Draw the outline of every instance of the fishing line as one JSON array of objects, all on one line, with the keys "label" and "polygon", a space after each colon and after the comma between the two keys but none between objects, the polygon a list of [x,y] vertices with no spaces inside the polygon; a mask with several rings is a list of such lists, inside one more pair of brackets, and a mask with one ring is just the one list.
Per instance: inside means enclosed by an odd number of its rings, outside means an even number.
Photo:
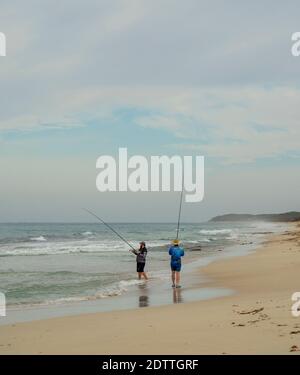
[{"label": "fishing line", "polygon": [[183,167],[182,176],[182,187],[180,197],[179,212],[178,216],[177,229],[176,240],[178,240],[180,227],[180,223],[182,207],[183,194],[184,188],[184,169]]},{"label": "fishing line", "polygon": [[121,235],[112,227],[102,219],[91,211],[87,209],[84,208],[82,209],[89,213],[96,218],[107,227],[112,231],[121,239],[133,250],[135,251],[135,248]]}]

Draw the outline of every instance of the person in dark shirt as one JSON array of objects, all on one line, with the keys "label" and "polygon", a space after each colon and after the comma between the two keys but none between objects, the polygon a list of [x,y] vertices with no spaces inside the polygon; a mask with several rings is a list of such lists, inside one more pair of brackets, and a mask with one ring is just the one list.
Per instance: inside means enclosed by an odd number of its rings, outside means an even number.
[{"label": "person in dark shirt", "polygon": [[140,248],[137,250],[133,250],[132,252],[136,255],[137,271],[139,280],[140,278],[141,280],[143,276],[145,280],[148,280],[147,274],[145,273],[144,269],[146,262],[147,250],[146,245],[144,241],[143,241],[141,242],[140,243]]}]

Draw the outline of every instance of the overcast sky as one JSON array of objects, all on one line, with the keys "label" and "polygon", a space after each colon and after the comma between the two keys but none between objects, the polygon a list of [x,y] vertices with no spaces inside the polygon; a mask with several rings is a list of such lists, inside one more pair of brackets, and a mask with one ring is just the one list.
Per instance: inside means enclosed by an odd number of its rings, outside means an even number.
[{"label": "overcast sky", "polygon": [[300,188],[300,59],[291,55],[291,34],[299,30],[300,1],[275,1],[185,0],[65,0],[60,2],[31,0],[0,0],[0,29],[7,37],[7,56],[0,59],[0,221],[90,221],[80,207],[92,208],[109,221],[176,221],[179,195],[175,193],[101,193],[96,190],[96,159],[103,154],[116,155],[119,147],[127,147],[129,154],[154,155],[205,155],[205,196],[203,202],[184,204],[183,221],[203,221],[215,215],[232,212],[258,213],[300,210],[299,192]]}]

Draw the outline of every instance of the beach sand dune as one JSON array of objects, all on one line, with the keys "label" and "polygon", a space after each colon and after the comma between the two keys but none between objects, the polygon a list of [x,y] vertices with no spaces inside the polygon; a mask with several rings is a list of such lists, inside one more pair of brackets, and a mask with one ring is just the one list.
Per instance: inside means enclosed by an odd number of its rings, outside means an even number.
[{"label": "beach sand dune", "polygon": [[300,354],[300,317],[293,317],[291,312],[292,302],[291,297],[293,293],[300,291],[299,271],[300,267],[300,226],[293,223],[290,230],[281,235],[270,235],[264,244],[256,252],[246,256],[224,259],[211,264],[201,270],[210,280],[207,286],[230,288],[236,292],[232,295],[211,300],[148,308],[136,310],[120,311],[59,318],[0,327],[0,353],[29,354]]}]

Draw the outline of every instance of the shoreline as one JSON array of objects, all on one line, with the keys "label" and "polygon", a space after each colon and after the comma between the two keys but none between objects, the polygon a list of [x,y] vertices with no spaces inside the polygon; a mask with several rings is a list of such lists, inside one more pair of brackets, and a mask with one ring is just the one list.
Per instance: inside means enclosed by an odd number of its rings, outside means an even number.
[{"label": "shoreline", "polygon": [[164,306],[176,303],[185,303],[212,299],[233,294],[233,290],[226,288],[217,286],[210,286],[201,270],[209,264],[213,262],[232,257],[244,256],[256,250],[262,242],[263,238],[258,238],[248,243],[237,243],[225,246],[223,249],[216,250],[212,253],[207,252],[196,258],[189,258],[184,260],[184,274],[183,279],[184,287],[174,293],[170,287],[170,270],[160,270],[168,276],[160,280],[156,278],[150,278],[150,282],[140,282],[136,279],[130,281],[134,281],[134,285],[120,294],[99,298],[89,298],[78,301],[56,303],[28,305],[7,306],[7,316],[0,319],[0,326],[26,322],[31,322],[48,319],[95,313],[129,310],[145,307]]},{"label": "shoreline", "polygon": [[300,348],[300,318],[294,318],[291,314],[291,295],[300,288],[297,278],[300,251],[299,246],[300,230],[299,225],[290,226],[288,233],[271,235],[256,251],[244,256],[236,256],[216,260],[200,270],[209,279],[202,287],[221,287],[235,290],[233,295],[206,300],[169,305],[149,307],[144,309],[102,312],[83,315],[63,317],[4,326],[0,326],[0,354],[17,354],[160,354],[288,354],[294,344]]}]

